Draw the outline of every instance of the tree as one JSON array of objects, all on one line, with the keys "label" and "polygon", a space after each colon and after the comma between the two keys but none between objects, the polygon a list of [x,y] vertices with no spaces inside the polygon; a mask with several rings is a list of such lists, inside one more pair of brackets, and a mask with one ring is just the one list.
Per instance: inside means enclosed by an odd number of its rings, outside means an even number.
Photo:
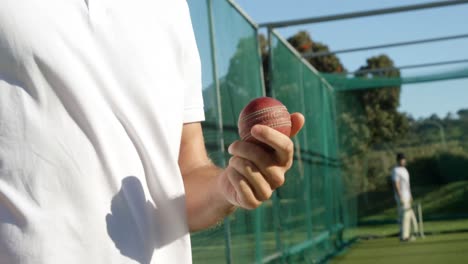
[{"label": "tree", "polygon": [[[408,120],[406,116],[398,111],[400,100],[400,92],[401,90],[399,86],[393,87],[386,87],[361,90],[355,92],[359,99],[361,104],[364,108],[365,115],[367,118],[367,125],[371,133],[370,144],[377,144],[381,143],[392,142],[400,138],[406,134],[408,130]],[[362,78],[369,78],[394,77],[398,78],[400,74],[399,70],[395,68],[392,60],[386,55],[380,55],[367,59],[367,64],[361,67],[356,75]]]},{"label": "tree", "polygon": [[463,119],[468,120],[468,109],[462,109],[458,111],[457,112],[457,113],[460,119]]},{"label": "tree", "polygon": [[[369,148],[369,143],[370,132],[366,124],[366,116],[355,107],[359,102],[353,92],[336,92],[337,108],[337,124],[339,132],[340,158],[345,177],[346,183],[349,193],[354,194],[359,193],[362,187],[367,185],[363,183],[367,178],[362,176],[367,174],[366,168],[360,164],[364,160]],[[287,40],[300,54],[315,53],[322,53],[329,52],[328,46],[322,43],[313,41],[309,33],[302,30]],[[311,57],[306,59],[314,68],[323,73],[342,73],[346,71],[338,57],[334,54],[330,54],[325,56]]]},{"label": "tree", "polygon": [[[347,155],[353,155],[365,152],[368,147],[369,131],[364,122],[365,118],[362,112],[356,109],[357,100],[353,92],[337,92],[338,120],[338,125],[340,132],[340,144],[346,151]],[[313,41],[309,33],[305,31],[301,31],[287,39],[288,41],[300,54],[315,53],[322,53],[329,52],[328,46],[322,43]],[[327,73],[342,73],[346,71],[339,58],[334,54],[328,54],[330,55],[307,58],[307,61],[316,69],[320,72]]]},{"label": "tree", "polygon": [[268,41],[264,34],[259,34],[258,39],[261,53],[262,57],[268,55]]},{"label": "tree", "polygon": [[[311,37],[309,33],[305,31],[301,31],[296,34],[288,39],[288,41],[299,53],[304,54],[306,53],[329,52],[328,46],[319,42],[314,42]],[[330,73],[341,73],[345,71],[344,67],[337,56],[333,54],[324,56],[309,58],[307,60],[314,68],[321,72]]]},{"label": "tree", "polygon": [[463,131],[461,136],[462,140],[460,141],[464,142],[465,148],[467,151],[468,153],[468,109],[462,109],[458,111],[457,112],[459,119],[459,126],[461,131]]},{"label": "tree", "polygon": [[445,117],[444,120],[445,121],[449,122],[456,119],[456,117],[452,112],[448,112]]},{"label": "tree", "polygon": [[[301,31],[289,38],[288,37],[288,42],[301,54],[312,52],[328,52],[329,50],[328,46],[321,43],[312,41],[309,33],[305,31]],[[306,60],[316,69],[321,72],[332,73],[341,73],[345,71],[345,70],[339,59],[336,55],[332,54],[330,55],[312,58]],[[269,64],[270,62],[268,46],[268,40],[264,35],[260,34],[258,37],[262,58],[265,84],[268,92],[269,90],[269,84],[270,79],[269,72]]]},{"label": "tree", "polygon": [[437,114],[432,114],[429,118],[430,121],[440,122],[441,120]]}]

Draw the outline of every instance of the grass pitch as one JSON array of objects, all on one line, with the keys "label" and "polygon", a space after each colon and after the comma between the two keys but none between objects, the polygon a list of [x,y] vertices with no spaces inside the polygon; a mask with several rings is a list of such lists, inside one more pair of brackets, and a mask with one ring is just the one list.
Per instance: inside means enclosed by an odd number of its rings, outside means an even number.
[{"label": "grass pitch", "polygon": [[416,239],[415,241],[401,243],[397,237],[393,237],[368,240],[360,240],[340,256],[336,257],[330,262],[336,264],[358,264],[377,263],[381,264],[390,263],[392,264],[397,263],[401,264],[410,263],[422,263],[426,264],[437,263],[447,264],[468,263],[468,232],[463,233],[437,234]]}]

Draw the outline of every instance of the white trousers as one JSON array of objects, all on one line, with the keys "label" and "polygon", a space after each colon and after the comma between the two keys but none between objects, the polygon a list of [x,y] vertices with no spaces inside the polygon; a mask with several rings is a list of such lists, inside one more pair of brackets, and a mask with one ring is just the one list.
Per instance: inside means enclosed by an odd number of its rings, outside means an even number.
[{"label": "white trousers", "polygon": [[[399,215],[400,231],[400,238],[403,239],[408,239],[410,236],[411,232],[409,231],[413,231],[412,233],[417,233],[418,231],[418,227],[416,217],[413,210],[411,206],[411,202],[409,201],[406,201],[402,202],[398,202]],[[410,230],[410,222],[412,225],[412,230]]]}]

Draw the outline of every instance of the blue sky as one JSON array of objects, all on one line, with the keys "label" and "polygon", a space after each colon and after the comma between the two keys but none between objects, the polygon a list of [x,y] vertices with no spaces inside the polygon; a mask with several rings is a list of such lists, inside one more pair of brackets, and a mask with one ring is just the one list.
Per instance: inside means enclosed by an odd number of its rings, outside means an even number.
[{"label": "blue sky", "polygon": [[[301,30],[309,31],[314,40],[328,44],[331,50],[335,50],[413,40],[462,34],[468,34],[468,4],[454,6],[364,18],[352,19],[293,27],[278,30],[284,37],[288,37]],[[433,0],[418,1],[398,0],[361,0],[357,1],[343,0],[288,0],[238,0],[236,1],[254,21],[258,23],[293,19],[375,9],[421,3],[433,2]],[[455,113],[462,108],[468,108],[468,79],[455,80],[406,85],[402,86],[402,93],[400,110],[408,113],[417,118],[429,116],[434,113],[443,117],[449,112]],[[358,69],[361,65],[365,64],[366,58],[385,53],[393,59],[396,66],[400,66],[453,60],[468,59],[468,38],[456,40],[425,44],[341,54],[339,56],[346,68],[350,71]],[[401,72],[405,76],[410,76],[435,73],[452,69],[468,68],[468,63],[445,66],[408,70]]]}]

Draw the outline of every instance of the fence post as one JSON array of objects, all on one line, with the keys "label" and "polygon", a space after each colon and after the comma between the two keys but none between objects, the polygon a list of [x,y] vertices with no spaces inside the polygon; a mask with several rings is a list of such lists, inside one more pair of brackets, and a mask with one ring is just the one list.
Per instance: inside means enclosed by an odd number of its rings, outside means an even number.
[{"label": "fence post", "polygon": [[424,233],[423,220],[422,209],[421,202],[419,202],[418,205],[418,212],[419,224],[419,228],[420,236],[424,238],[425,237]]},{"label": "fence post", "polygon": [[[221,166],[225,167],[225,150],[223,134],[223,124],[222,115],[220,85],[218,76],[218,72],[216,54],[215,30],[214,23],[214,14],[212,6],[213,0],[206,0],[208,14],[209,28],[209,32],[211,49],[212,65],[212,69],[213,79],[216,91],[217,99],[216,97],[217,102],[218,126],[217,128],[219,137],[219,151],[222,153],[223,159],[221,159]],[[226,264],[232,264],[231,238],[230,219],[227,216],[224,220],[224,230],[225,244]]]}]

